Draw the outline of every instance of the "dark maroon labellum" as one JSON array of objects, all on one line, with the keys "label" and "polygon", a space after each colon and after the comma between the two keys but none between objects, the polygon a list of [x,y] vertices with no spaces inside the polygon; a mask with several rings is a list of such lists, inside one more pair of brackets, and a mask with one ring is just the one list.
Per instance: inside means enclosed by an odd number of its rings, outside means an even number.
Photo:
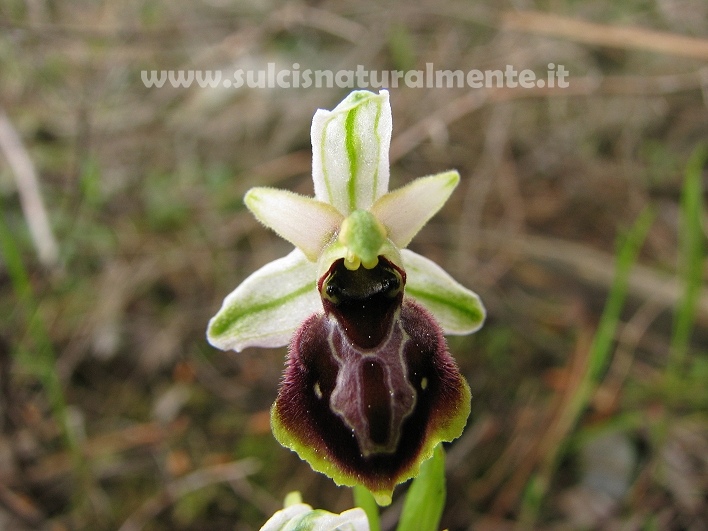
[{"label": "dark maroon labellum", "polygon": [[360,267],[353,271],[346,268],[343,260],[337,260],[319,282],[319,287],[325,313],[334,317],[344,329],[347,336],[358,348],[371,349],[381,344],[391,328],[395,312],[400,308],[405,280],[405,273],[386,259],[381,258],[378,265],[371,269]]},{"label": "dark maroon labellum", "polygon": [[445,430],[464,408],[461,403],[469,399],[467,387],[447,349],[440,327],[426,310],[412,300],[404,298],[405,273],[385,258],[380,257],[379,264],[370,270],[361,267],[353,272],[345,268],[342,259],[336,262],[318,283],[325,313],[313,315],[305,321],[291,342],[285,374],[273,412],[293,439],[336,467],[343,477],[354,478],[372,490],[391,489],[418,460],[425,442],[432,434]]}]

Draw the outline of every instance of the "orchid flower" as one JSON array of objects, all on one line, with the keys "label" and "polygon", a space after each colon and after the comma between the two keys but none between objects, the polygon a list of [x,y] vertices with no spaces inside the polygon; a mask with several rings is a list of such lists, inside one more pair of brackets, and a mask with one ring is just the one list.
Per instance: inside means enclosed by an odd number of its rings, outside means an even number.
[{"label": "orchid flower", "polygon": [[366,514],[361,508],[350,509],[340,514],[334,514],[320,509],[314,510],[310,505],[300,502],[292,504],[277,512],[261,527],[260,531],[284,531],[288,530],[315,531],[369,531],[370,528]]},{"label": "orchid flower", "polygon": [[291,253],[260,268],[228,295],[208,326],[208,341],[219,349],[239,351],[249,346],[270,347],[289,346],[285,372],[270,418],[275,439],[341,485],[364,485],[382,506],[390,503],[394,486],[417,475],[421,463],[430,457],[436,445],[460,436],[470,411],[470,390],[449,352],[443,334],[468,334],[480,328],[486,314],[477,295],[461,285],[435,263],[406,248],[415,235],[444,204],[461,178],[455,170],[420,178],[397,190],[388,193],[390,144],[392,121],[388,92],[354,91],[331,111],[317,110],[312,125],[314,199],[279,189],[259,187],[248,190],[244,201],[256,218],[296,247]]}]

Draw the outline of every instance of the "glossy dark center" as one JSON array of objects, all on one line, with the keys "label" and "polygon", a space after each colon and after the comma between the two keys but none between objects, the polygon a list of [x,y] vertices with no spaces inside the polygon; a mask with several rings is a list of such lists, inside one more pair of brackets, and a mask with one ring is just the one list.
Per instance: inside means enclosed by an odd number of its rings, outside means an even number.
[{"label": "glossy dark center", "polygon": [[355,270],[345,268],[343,259],[336,261],[320,283],[320,290],[325,311],[335,317],[340,323],[351,341],[360,348],[370,349],[379,345],[390,329],[396,308],[401,304],[405,278],[402,272],[386,259],[380,257],[378,265],[371,269],[367,269],[362,266]]}]

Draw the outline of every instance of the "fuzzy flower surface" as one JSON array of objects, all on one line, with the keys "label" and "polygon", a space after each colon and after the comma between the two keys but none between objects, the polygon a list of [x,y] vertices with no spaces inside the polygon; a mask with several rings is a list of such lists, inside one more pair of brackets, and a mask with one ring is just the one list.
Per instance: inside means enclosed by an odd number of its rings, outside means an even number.
[{"label": "fuzzy flower surface", "polygon": [[296,247],[292,252],[254,272],[225,299],[221,308],[209,323],[207,334],[210,344],[222,349],[239,351],[249,346],[277,347],[289,344],[285,371],[270,419],[275,438],[340,485],[364,485],[382,505],[390,503],[393,487],[417,474],[421,463],[430,457],[436,444],[453,440],[461,435],[470,411],[470,390],[447,348],[444,334],[467,334],[480,329],[486,314],[478,295],[463,286],[432,261],[406,248],[416,234],[445,203],[461,178],[455,170],[417,179],[389,193],[389,148],[393,123],[388,92],[354,91],[331,111],[317,110],[312,125],[314,198],[279,189],[259,187],[248,190],[244,201],[256,218]]},{"label": "fuzzy flower surface", "polygon": [[284,508],[277,512],[262,526],[260,531],[369,531],[370,527],[365,512],[359,508],[351,509],[339,514],[335,514],[322,510],[315,510],[309,505],[301,503]]}]

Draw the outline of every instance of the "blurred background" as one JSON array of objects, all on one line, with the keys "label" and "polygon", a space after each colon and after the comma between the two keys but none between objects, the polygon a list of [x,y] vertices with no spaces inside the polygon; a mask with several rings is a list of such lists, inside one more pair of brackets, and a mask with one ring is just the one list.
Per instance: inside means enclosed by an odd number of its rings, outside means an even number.
[{"label": "blurred background", "polygon": [[[276,443],[269,430],[268,410],[275,397],[286,350],[249,349],[239,354],[216,351],[205,342],[205,327],[225,296],[254,269],[289,252],[290,245],[259,225],[242,205],[243,193],[253,185],[273,185],[311,195],[309,127],[316,108],[333,108],[350,90],[346,88],[254,88],[146,87],[141,71],[266,69],[269,62],[281,68],[415,70],[431,63],[439,70],[531,69],[544,78],[549,63],[565,66],[570,87],[391,88],[393,119],[391,188],[448,168],[458,168],[463,181],[449,202],[415,239],[410,248],[433,259],[483,298],[490,315],[484,328],[474,336],[449,338],[450,347],[473,391],[472,413],[464,435],[448,448],[448,501],[441,525],[453,530],[534,529],[705,530],[708,501],[708,296],[706,281],[705,141],[708,136],[708,4],[702,0],[501,2],[328,0],[311,2],[201,0],[192,2],[0,1],[0,530],[258,529],[293,489],[314,506],[339,512],[352,506],[350,489],[339,488]],[[405,485],[382,516],[386,530],[394,527]]]}]

